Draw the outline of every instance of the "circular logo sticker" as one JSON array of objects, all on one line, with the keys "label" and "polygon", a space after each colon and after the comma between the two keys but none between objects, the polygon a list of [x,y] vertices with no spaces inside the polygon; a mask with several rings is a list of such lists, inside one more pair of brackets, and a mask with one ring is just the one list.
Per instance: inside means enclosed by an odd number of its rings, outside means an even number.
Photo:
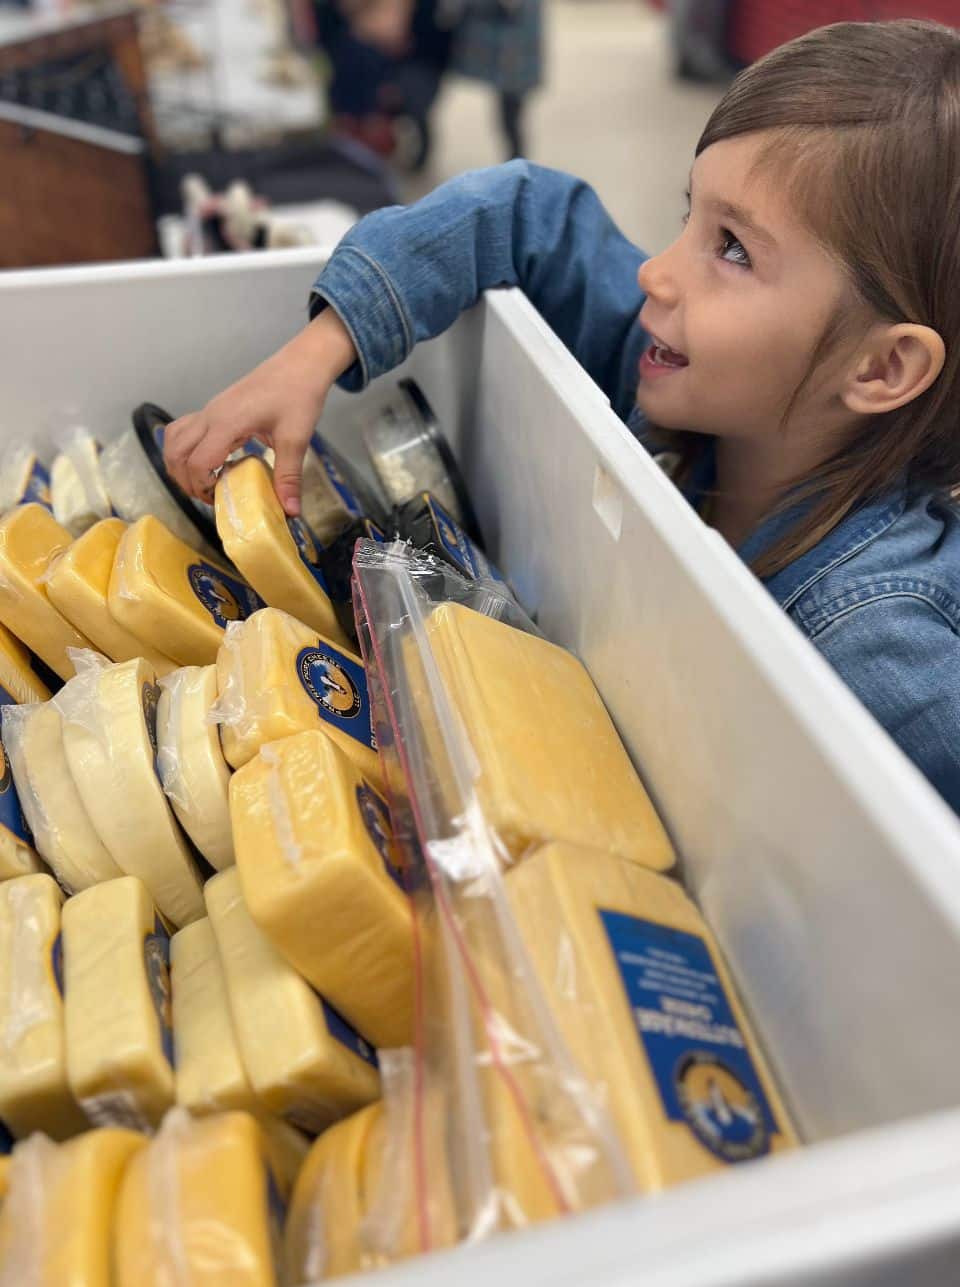
[{"label": "circular logo sticker", "polygon": [[167,937],[162,934],[146,934],[144,941],[144,961],[148,985],[160,1027],[162,1044],[168,1060],[172,1063],[172,1002],[168,958],[169,949]]},{"label": "circular logo sticker", "polygon": [[301,682],[316,703],[330,714],[343,719],[351,718],[361,711],[361,695],[355,683],[343,667],[330,655],[319,649],[304,649],[297,660]]},{"label": "circular logo sticker", "polygon": [[6,794],[10,789],[12,785],[12,773],[8,758],[1,740],[0,742],[0,795]]},{"label": "circular logo sticker", "polygon": [[145,681],[141,691],[141,701],[146,727],[154,754],[158,751],[157,737],[157,709],[160,693],[159,686]]},{"label": "circular logo sticker", "polygon": [[679,1104],[688,1123],[699,1140],[716,1156],[727,1162],[737,1162],[757,1157],[766,1152],[769,1144],[769,1134],[761,1106],[756,1096],[733,1071],[712,1053],[695,1051],[679,1061],[675,1075]]},{"label": "circular logo sticker", "polygon": [[217,573],[215,569],[205,564],[194,564],[189,567],[188,576],[190,584],[197,597],[220,627],[225,629],[229,622],[240,620],[243,614],[239,601],[222,576]]}]

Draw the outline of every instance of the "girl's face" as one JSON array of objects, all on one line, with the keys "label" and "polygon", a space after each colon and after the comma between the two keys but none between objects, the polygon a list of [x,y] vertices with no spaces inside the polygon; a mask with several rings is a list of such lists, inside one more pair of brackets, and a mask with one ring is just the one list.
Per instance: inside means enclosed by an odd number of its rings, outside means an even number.
[{"label": "girl's face", "polygon": [[[780,428],[790,400],[807,373],[815,347],[849,289],[844,274],[809,232],[796,222],[777,191],[775,180],[751,172],[764,136],[757,134],[719,142],[704,150],[692,169],[690,212],[680,236],[665,252],[647,261],[639,270],[639,282],[647,297],[639,319],[653,339],[641,358],[637,402],[649,420],[665,428],[755,440]],[[845,369],[844,355],[833,355],[790,415],[791,430],[807,425],[816,435],[831,430],[844,412],[837,394]]]}]

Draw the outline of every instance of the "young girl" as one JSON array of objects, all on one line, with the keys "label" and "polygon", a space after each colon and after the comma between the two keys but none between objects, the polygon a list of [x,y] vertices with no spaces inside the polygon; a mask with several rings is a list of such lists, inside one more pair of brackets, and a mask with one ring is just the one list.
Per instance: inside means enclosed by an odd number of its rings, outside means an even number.
[{"label": "young girl", "polygon": [[460,177],[411,208],[380,210],[347,235],[314,286],[310,325],[276,355],[167,433],[167,464],[186,490],[209,498],[216,471],[230,451],[253,434],[275,446],[277,491],[290,514],[298,513],[300,468],[306,443],[334,380],[353,391],[402,362],[416,343],[442,332],[490,286],[520,286],[596,381],[646,447],[675,459],[674,479],[705,518],[735,547],[790,616],[951,804],[960,811],[960,527],[949,492],[960,485],[960,33],[926,22],[833,25],[802,37],[743,72],[715,110],[697,146],[684,228],[668,251],[649,259],[623,239],[588,187],[571,177],[520,162]]}]

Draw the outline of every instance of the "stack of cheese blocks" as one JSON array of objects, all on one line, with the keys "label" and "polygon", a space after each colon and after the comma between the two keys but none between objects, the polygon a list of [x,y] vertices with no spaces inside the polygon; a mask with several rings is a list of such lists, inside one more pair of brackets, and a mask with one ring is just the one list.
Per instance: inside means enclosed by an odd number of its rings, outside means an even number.
[{"label": "stack of cheese blocks", "polygon": [[[41,504],[23,504],[0,520],[0,677],[4,743],[25,826],[0,832],[0,1114],[17,1140],[0,1236],[27,1283],[161,1284],[170,1265],[189,1266],[192,1283],[277,1283],[284,1202],[291,1197],[283,1271],[291,1283],[373,1265],[359,1230],[376,1204],[388,1127],[381,1105],[376,1048],[408,1046],[414,1038],[414,921],[390,824],[362,660],[348,643],[316,568],[312,534],[283,517],[265,462],[249,456],[224,474],[216,491],[218,530],[232,565],[204,559],[155,519],[100,519],[74,539]],[[679,886],[663,875],[675,859],[668,839],[584,667],[567,651],[455,604],[444,604],[428,620],[431,650],[477,759],[476,798],[504,861],[506,894],[554,1018],[583,1073],[600,1091],[641,1190],[648,1191],[790,1143],[792,1133],[707,928]],[[626,965],[637,952],[675,953],[664,994],[676,1000],[686,970],[701,974],[701,1021],[719,1007],[731,1042],[747,1053],[732,1068],[693,1061],[682,1086],[665,1085],[662,1054],[638,1030]],[[504,1226],[550,1216],[563,1209],[509,1094],[489,1071],[481,1076]],[[443,1201],[434,1246],[455,1242],[459,1234],[452,1198]],[[739,1154],[725,1123],[737,1113],[754,1126]],[[539,1102],[534,1110],[550,1156],[553,1107]],[[416,1230],[408,1226],[393,1248],[417,1250]],[[49,688],[37,679],[35,657],[53,674]],[[310,1135],[319,1135],[295,1184]]]}]

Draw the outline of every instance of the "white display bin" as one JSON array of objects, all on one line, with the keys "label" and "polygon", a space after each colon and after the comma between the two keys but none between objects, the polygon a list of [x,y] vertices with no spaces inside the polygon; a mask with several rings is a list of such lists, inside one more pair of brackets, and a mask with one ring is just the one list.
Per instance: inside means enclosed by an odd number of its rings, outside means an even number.
[{"label": "white display bin", "polygon": [[[715,930],[802,1134],[812,1147],[736,1168],[669,1193],[396,1268],[378,1279],[387,1284],[576,1283],[684,1287],[834,1284],[944,1287],[960,1278],[960,824],[718,536],[705,527],[615,417],[605,399],[519,293],[491,293],[446,335],[416,351],[405,368],[421,382],[460,456],[490,551],[552,639],[575,650],[587,664],[678,846],[685,876]],[[319,254],[306,251],[177,263],[10,274],[0,277],[3,442],[29,435],[51,443],[58,427],[80,421],[107,439],[127,425],[133,404],[150,399],[178,413],[194,409],[273,350],[301,325]],[[323,420],[328,433],[348,445],[359,401],[336,394]]]}]

